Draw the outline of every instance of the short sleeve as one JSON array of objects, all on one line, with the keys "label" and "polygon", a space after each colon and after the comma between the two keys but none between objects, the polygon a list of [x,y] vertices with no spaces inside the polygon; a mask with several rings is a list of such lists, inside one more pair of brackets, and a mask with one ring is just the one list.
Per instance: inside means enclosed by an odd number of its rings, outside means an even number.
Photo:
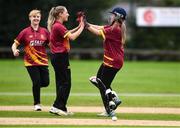
[{"label": "short sleeve", "polygon": [[103,29],[104,35],[106,39],[110,37],[112,33],[112,31],[111,26],[106,25],[106,26],[103,27]]},{"label": "short sleeve", "polygon": [[15,39],[14,42],[18,44],[19,44],[23,43],[25,32],[25,30],[24,30],[22,31],[21,31]]},{"label": "short sleeve", "polygon": [[59,25],[55,27],[55,30],[58,34],[59,35],[64,38],[67,36],[68,30],[66,29],[67,28],[62,25]]},{"label": "short sleeve", "polygon": [[106,40],[107,33],[109,33],[107,24],[106,26],[102,26],[104,27],[100,30],[100,33],[104,40],[105,38]]},{"label": "short sleeve", "polygon": [[111,33],[110,32],[111,29],[110,28],[109,30],[110,26],[104,26],[103,30],[105,34]]}]

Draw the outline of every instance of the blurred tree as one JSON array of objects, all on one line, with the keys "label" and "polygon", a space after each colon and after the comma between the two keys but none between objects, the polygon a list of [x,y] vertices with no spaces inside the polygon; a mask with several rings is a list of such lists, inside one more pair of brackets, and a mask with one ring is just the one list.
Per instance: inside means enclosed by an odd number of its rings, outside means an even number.
[{"label": "blurred tree", "polygon": [[[11,43],[12,45],[14,39],[21,30],[29,25],[29,21],[28,16],[29,11],[33,9],[40,9],[42,12],[42,18],[41,25],[45,27],[47,26],[46,22],[47,22],[48,13],[52,6],[63,5],[67,7],[68,10],[70,15],[69,20],[66,24],[69,30],[70,29],[76,26],[77,26],[76,19],[76,15],[77,11],[83,10],[87,13],[87,17],[91,22],[100,24],[102,21],[101,16],[101,12],[106,9],[115,4],[116,0],[110,0],[106,1],[102,0],[73,0],[75,1],[69,0],[1,0],[0,3],[0,18],[0,46],[11,46]],[[96,47],[98,44],[98,38],[96,38],[91,34],[85,32],[74,42],[78,42],[79,43],[74,43],[73,47]]]},{"label": "blurred tree", "polygon": [[[21,0],[15,0],[17,1],[11,0],[1,0],[0,3],[0,10],[1,8],[0,15],[0,36],[0,45],[3,46],[10,46],[12,43],[14,39],[21,30],[26,27],[29,26],[30,21],[29,23],[28,15],[31,9],[38,9],[42,10],[47,6],[41,6],[47,3],[46,2],[46,1],[41,0],[37,0],[36,2],[32,0],[25,0],[27,1]],[[41,22],[43,26],[45,25],[45,21],[44,19],[45,15],[43,13],[42,21],[43,22]]]},{"label": "blurred tree", "polygon": [[[29,21],[28,16],[29,11],[33,9],[40,9],[42,12],[42,18],[41,25],[45,27],[48,25],[46,24],[49,11],[53,6],[62,5],[66,6],[68,10],[70,15],[69,20],[66,24],[67,28],[70,29],[77,26],[76,15],[77,11],[82,10],[86,12],[88,21],[92,23],[98,24],[102,24],[102,12],[111,7],[118,1],[119,2],[123,1],[124,2],[130,2],[130,5],[141,6],[147,6],[180,7],[180,0],[72,0],[14,0],[0,0],[0,46],[6,46],[10,47],[14,39],[21,30],[29,25]],[[127,43],[127,48],[146,49],[167,49],[176,50],[180,49],[180,38],[179,34],[180,32],[180,28],[174,28],[176,27],[171,28],[155,27],[149,28],[151,27],[137,27],[135,21],[135,15],[133,15],[135,11],[133,10],[129,12],[127,21],[128,27],[130,31],[130,37]],[[80,47],[84,48],[91,47],[101,47],[102,39],[97,37],[85,30],[80,37],[72,43],[72,47]]]},{"label": "blurred tree", "polygon": [[[131,29],[132,30],[131,34],[131,38],[132,39],[128,40],[127,46],[128,48],[143,49],[155,49],[174,50],[179,50],[180,48],[180,36],[177,35],[180,33],[180,27],[137,27],[135,21],[135,15],[131,15],[131,16],[128,21],[129,26]],[[168,7],[179,7],[180,5],[180,1],[176,0],[148,0],[150,1],[144,0],[137,0],[132,3],[136,6],[149,6]]]}]

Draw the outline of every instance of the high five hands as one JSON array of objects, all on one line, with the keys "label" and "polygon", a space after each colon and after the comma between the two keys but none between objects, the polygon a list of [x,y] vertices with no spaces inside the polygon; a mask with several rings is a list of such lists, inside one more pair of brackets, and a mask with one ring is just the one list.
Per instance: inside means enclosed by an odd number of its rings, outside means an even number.
[{"label": "high five hands", "polygon": [[85,28],[88,28],[89,26],[89,24],[86,19],[85,12],[81,11],[77,12],[77,17],[76,21],[79,22],[80,25],[82,21],[85,26]]}]

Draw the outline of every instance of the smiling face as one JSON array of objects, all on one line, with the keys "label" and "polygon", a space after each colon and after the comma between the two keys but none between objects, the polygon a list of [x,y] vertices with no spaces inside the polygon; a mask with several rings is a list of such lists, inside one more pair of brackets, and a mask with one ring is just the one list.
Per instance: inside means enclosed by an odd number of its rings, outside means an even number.
[{"label": "smiling face", "polygon": [[60,17],[63,22],[65,21],[68,21],[69,14],[66,8],[63,9],[65,10],[61,13],[59,13],[59,19]]},{"label": "smiling face", "polygon": [[41,14],[39,10],[32,10],[29,14],[29,19],[31,23],[31,25],[39,25],[41,18]]}]

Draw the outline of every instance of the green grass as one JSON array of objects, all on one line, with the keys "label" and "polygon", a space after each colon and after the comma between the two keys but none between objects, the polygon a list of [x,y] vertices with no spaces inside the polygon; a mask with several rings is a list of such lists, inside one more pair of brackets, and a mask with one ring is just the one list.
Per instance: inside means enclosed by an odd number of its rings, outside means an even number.
[{"label": "green grass", "polygon": [[[166,93],[178,93],[180,92],[176,89],[180,89],[177,86],[180,81],[178,77],[180,74],[180,66],[178,63],[158,62],[125,62],[123,69],[118,73],[113,83],[113,87],[116,89],[120,88],[121,92],[138,92],[161,93],[159,92]],[[20,60],[1,60],[0,64],[0,68],[1,72],[0,77],[1,87],[4,91],[7,91],[7,87],[7,86],[11,86],[12,89],[8,91],[13,91],[14,91],[15,87],[19,86],[18,87],[18,89],[20,89],[24,91],[28,91],[27,86],[31,85],[30,80],[27,73],[25,68],[23,68],[23,62]],[[101,62],[99,61],[71,61],[72,77],[73,87],[73,91],[79,91],[90,92],[86,88],[93,90],[89,85],[88,79],[91,75],[95,75]],[[55,84],[54,83],[54,73],[50,64],[51,85]],[[6,88],[3,88],[5,86]],[[163,91],[162,89],[163,86]]]},{"label": "green grass", "polygon": [[[180,85],[179,87],[180,79],[179,80],[180,72],[180,64],[177,62],[125,62],[124,66],[121,71],[119,71],[112,84],[112,88],[119,94],[137,94],[141,93],[150,94],[180,94]],[[22,60],[17,59],[15,60],[1,60],[0,63],[0,93],[29,93],[29,96],[5,95],[0,95],[0,105],[32,105],[31,86],[31,81],[25,68]],[[95,93],[99,93],[97,89],[89,83],[88,78],[93,75],[95,75],[102,61],[78,61],[71,61],[72,79],[72,88],[71,93],[82,93],[86,94]],[[121,98],[123,102],[122,106],[143,106],[166,107],[180,107],[180,103],[178,99],[180,96],[175,97],[171,96],[137,96],[126,96],[122,95]],[[69,101],[69,105],[101,105],[101,100],[99,96],[75,96],[71,95]],[[50,84],[48,88],[42,89],[42,94],[50,93],[55,95],[54,73],[51,64],[49,64],[50,76]],[[51,95],[49,96],[42,96],[42,103],[46,105],[51,105],[55,97]]]},{"label": "green grass", "polygon": [[[180,77],[180,66],[178,62],[141,62],[125,62],[124,66],[121,71],[119,71],[112,85],[113,88],[121,92],[136,93],[179,93],[180,88],[177,83],[180,83],[179,75]],[[14,92],[18,87],[19,92],[23,91],[24,92],[28,92],[31,87],[31,82],[27,72],[22,61],[23,60],[0,60],[0,70],[1,72],[0,77],[0,81],[1,87],[0,88],[3,93],[3,91]],[[73,92],[88,92],[97,90],[93,88],[88,81],[88,79],[91,75],[95,75],[102,61],[71,61],[72,78],[73,88]],[[54,85],[54,72],[50,63],[50,68],[51,82],[50,87],[45,91],[49,92],[53,91]]]},{"label": "green grass", "polygon": [[[121,105],[123,107],[127,107],[125,106],[132,107],[180,107],[179,98],[171,97],[146,97],[126,96],[122,96],[121,98],[123,102]],[[76,96],[70,96],[68,103],[69,106],[101,106],[102,104],[100,97],[96,96],[97,97],[83,96],[84,97]],[[0,96],[0,105],[9,105],[7,106],[16,105],[32,105],[32,96]],[[41,99],[42,104],[45,105],[49,106],[53,103],[54,99],[54,96],[42,96]]]},{"label": "green grass", "polygon": [[[30,118],[28,117],[35,118],[67,118],[73,119],[71,118],[86,119],[107,119],[107,117],[99,117],[98,118],[97,113],[75,113],[75,115],[71,116],[59,116],[51,114],[47,112],[31,112],[33,111],[28,112],[16,111],[17,112],[7,111],[0,111],[0,117],[4,117],[8,118],[9,117]],[[118,120],[130,119],[131,120],[164,120],[168,121],[172,120],[176,121],[180,121],[180,117],[179,115],[171,114],[138,114],[140,113],[136,114],[120,113],[115,114],[118,116]]]},{"label": "green grass", "polygon": [[[180,107],[180,101],[179,103],[180,93],[180,85],[179,87],[180,79],[179,80],[180,72],[180,64],[177,62],[125,62],[123,69],[119,71],[112,84],[112,88],[120,95],[123,102],[121,106],[126,107]],[[17,59],[13,60],[1,60],[0,63],[0,105],[32,105],[33,101],[31,89],[32,87],[31,82],[22,60]],[[95,75],[102,61],[71,61],[72,79],[72,88],[70,96],[68,103],[69,106],[102,106],[102,102],[100,96],[96,95],[99,94],[98,90],[89,83],[88,78],[93,75]],[[143,119],[152,120],[175,120],[180,121],[179,115],[167,114],[132,114],[122,113],[117,115],[119,119],[132,119],[145,120]],[[50,106],[53,102],[55,97],[55,88],[54,73],[51,64],[49,64],[50,76],[50,83],[49,87],[42,89],[42,94],[45,94],[41,98],[42,104]],[[0,117],[29,117],[52,118],[56,117],[46,112],[30,112],[4,111],[0,111]],[[58,127],[75,128],[76,126],[60,126],[62,125],[54,126],[37,126],[33,125],[25,126],[14,125],[12,126],[0,125],[0,127],[5,128],[23,128],[27,127],[36,128],[54,128]],[[76,113],[72,118],[99,118],[101,117],[96,117],[96,113]],[[174,128],[172,127],[139,127],[122,126],[121,128]],[[105,128],[109,126],[78,126],[84,128]],[[88,94],[95,94],[93,95],[88,97]],[[83,94],[83,96],[79,95],[73,95],[76,94]],[[19,94],[27,94],[25,96]]]}]

